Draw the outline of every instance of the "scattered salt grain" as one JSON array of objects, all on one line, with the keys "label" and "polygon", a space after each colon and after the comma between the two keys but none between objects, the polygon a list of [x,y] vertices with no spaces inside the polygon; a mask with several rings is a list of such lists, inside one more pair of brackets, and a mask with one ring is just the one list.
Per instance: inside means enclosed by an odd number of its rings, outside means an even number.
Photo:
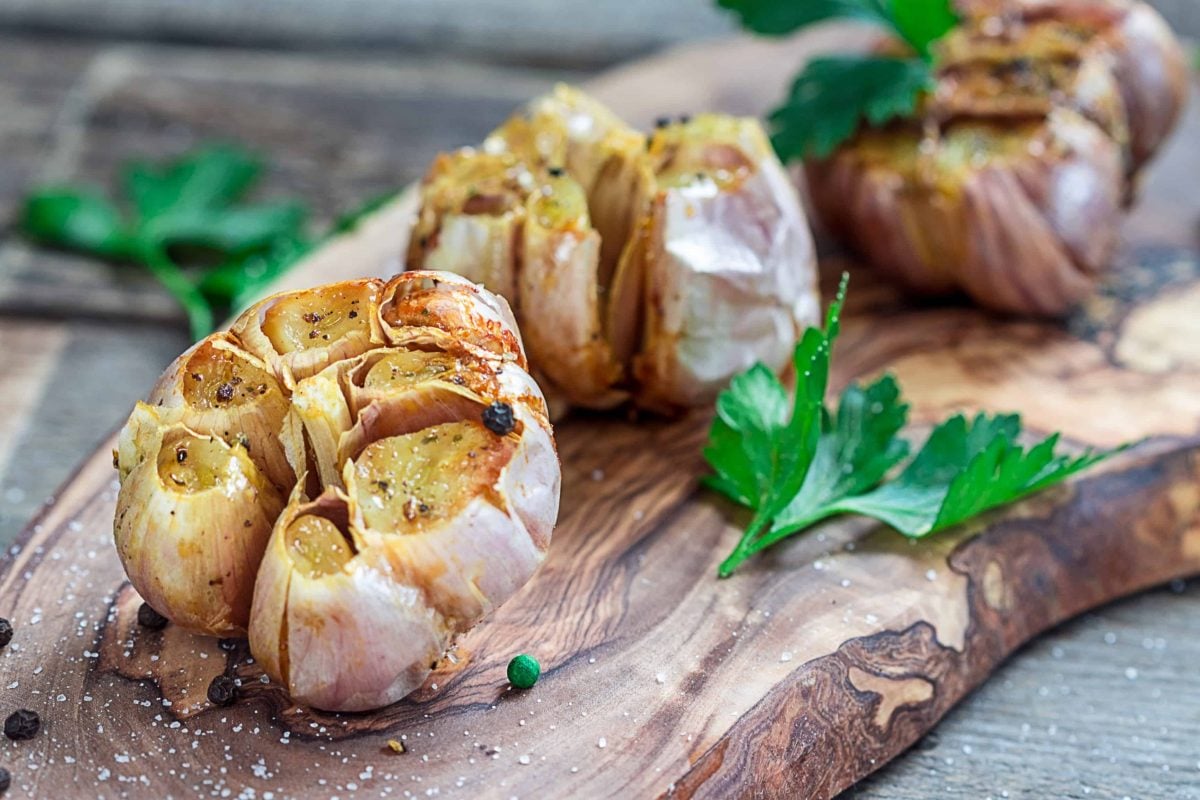
[{"label": "scattered salt grain", "polygon": [[597,742],[598,748],[603,749],[607,746],[607,741],[605,737],[600,737]]}]

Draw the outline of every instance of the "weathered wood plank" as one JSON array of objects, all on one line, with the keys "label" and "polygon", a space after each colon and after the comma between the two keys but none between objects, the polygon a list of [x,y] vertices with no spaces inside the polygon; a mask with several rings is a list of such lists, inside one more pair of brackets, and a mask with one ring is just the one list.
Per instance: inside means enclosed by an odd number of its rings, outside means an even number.
[{"label": "weathered wood plank", "polygon": [[97,324],[84,321],[52,322],[0,319],[0,461],[0,546],[6,546],[39,507],[69,475],[79,460],[79,453],[99,444],[175,355],[188,343],[184,330],[162,330],[142,325]]},{"label": "weathered wood plank", "polygon": [[[155,159],[177,154],[202,141],[229,140],[261,152],[272,166],[262,182],[260,197],[301,198],[313,208],[313,232],[323,230],[337,215],[416,180],[439,149],[476,142],[519,103],[549,87],[556,78],[575,79],[577,72],[477,65],[436,58],[392,60],[273,54],[173,47],[104,46],[81,71],[66,103],[28,156],[28,164],[41,164],[8,180],[0,173],[0,210],[13,208],[31,181],[82,182],[113,188],[121,165],[132,158]],[[39,252],[35,258],[26,242],[13,235],[0,240],[0,312],[182,324],[183,316],[171,298],[140,269],[109,265],[73,255]]]},{"label": "weathered wood plank", "polygon": [[[728,34],[735,28],[732,16],[720,12],[711,0],[683,3],[673,0],[526,0],[501,4],[486,0],[342,0],[336,3],[313,3],[302,0],[267,0],[249,4],[235,0],[208,0],[203,4],[171,3],[160,0],[12,0],[0,6],[0,23],[100,35],[263,45],[365,47],[394,51],[397,47],[431,53],[466,53],[500,59],[599,65],[640,54],[666,44]],[[1185,32],[1200,34],[1200,11],[1192,0],[1149,0]]]}]

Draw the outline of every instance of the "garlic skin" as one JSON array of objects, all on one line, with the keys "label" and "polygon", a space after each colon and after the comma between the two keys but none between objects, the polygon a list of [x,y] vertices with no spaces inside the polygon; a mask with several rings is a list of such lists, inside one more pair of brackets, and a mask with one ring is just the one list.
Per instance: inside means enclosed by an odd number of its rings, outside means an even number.
[{"label": "garlic skin", "polygon": [[759,361],[778,373],[789,363],[795,342],[806,327],[817,324],[819,312],[814,245],[791,180],[774,156],[769,142],[757,122],[715,115],[699,115],[686,123],[662,128],[652,139],[650,149],[658,186],[647,226],[650,232],[643,260],[646,288],[644,341],[633,367],[639,386],[638,400],[642,406],[662,409],[700,405],[712,399],[736,375]]},{"label": "garlic skin", "polygon": [[843,148],[828,160],[808,165],[808,178],[815,207],[834,234],[858,248],[873,265],[921,293],[939,295],[961,288],[980,304],[1003,311],[1051,316],[1064,314],[1091,291],[1093,280],[1106,267],[1116,246],[1123,193],[1123,164],[1120,148],[1095,125],[1072,112],[1059,109],[1040,125],[1028,125],[997,135],[985,126],[952,126],[928,152],[919,156],[918,133],[907,137],[887,131],[864,131],[851,147]]},{"label": "garlic skin", "polygon": [[259,561],[277,515],[283,509],[283,498],[249,458],[244,446],[227,444],[219,438],[196,433],[178,423],[165,422],[154,407],[140,402],[118,440],[117,463],[122,477],[114,526],[116,548],[131,583],[151,606],[177,624],[215,636],[239,635],[245,631]]},{"label": "garlic skin", "polygon": [[[756,121],[708,114],[666,125],[648,137],[630,128],[605,107],[578,90],[560,85],[510,118],[487,138],[481,148],[438,157],[422,184],[422,208],[407,263],[413,270],[437,265],[479,280],[511,301],[527,341],[532,365],[551,397],[566,404],[602,410],[628,403],[668,415],[710,402],[735,374],[759,360],[778,370],[785,366],[798,335],[818,318],[814,247],[796,191]],[[463,216],[469,201],[475,214]],[[502,262],[503,269],[479,266]]]},{"label": "garlic skin", "polygon": [[[505,301],[454,274],[412,271],[388,281],[355,281],[276,295],[248,310],[228,333],[214,334],[180,357],[154,390],[161,405],[138,404],[119,437],[116,462],[121,482],[113,537],[131,583],[154,608],[182,626],[218,636],[249,632],[251,651],[271,677],[286,687],[295,701],[330,710],[362,711],[394,702],[419,686],[457,635],[467,631],[524,585],[545,557],[558,511],[561,474],[545,401],[526,364],[514,318]],[[252,456],[269,452],[285,466],[289,486],[279,487]],[[512,427],[492,409],[498,403],[512,412]]]},{"label": "garlic skin", "polygon": [[1175,126],[1186,98],[1186,72],[1181,49],[1160,16],[1145,3],[1120,0],[970,0],[963,4],[964,23],[939,43],[937,85],[916,119],[864,130],[828,158],[806,163],[809,193],[825,227],[876,266],[920,294],[943,295],[963,291],[979,304],[998,311],[1049,317],[1064,316],[1092,291],[1096,279],[1108,268],[1117,245],[1123,210],[1135,193],[1137,174]]}]

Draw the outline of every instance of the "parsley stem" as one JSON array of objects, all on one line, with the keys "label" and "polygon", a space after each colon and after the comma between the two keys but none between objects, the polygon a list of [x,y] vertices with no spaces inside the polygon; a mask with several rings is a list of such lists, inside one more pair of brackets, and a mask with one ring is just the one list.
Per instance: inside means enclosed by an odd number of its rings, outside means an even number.
[{"label": "parsley stem", "polygon": [[739,541],[734,550],[718,567],[718,578],[727,578],[746,560],[758,552],[756,537],[768,526],[769,520],[763,518],[760,514],[756,514]]},{"label": "parsley stem", "polygon": [[192,339],[199,340],[211,333],[214,326],[214,319],[212,309],[195,284],[187,278],[176,264],[156,245],[149,245],[141,248],[141,260],[156,278],[172,295],[183,308],[187,315]]}]

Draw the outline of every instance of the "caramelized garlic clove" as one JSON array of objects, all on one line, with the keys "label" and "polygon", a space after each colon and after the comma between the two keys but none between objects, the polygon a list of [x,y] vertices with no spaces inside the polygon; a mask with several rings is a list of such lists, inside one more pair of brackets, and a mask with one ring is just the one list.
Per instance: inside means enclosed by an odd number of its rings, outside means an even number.
[{"label": "caramelized garlic clove", "polygon": [[484,154],[469,148],[437,157],[422,183],[422,205],[417,222],[410,236],[407,268],[454,272],[508,298],[515,298],[519,238],[525,215],[525,199],[533,184],[533,177],[525,166],[509,156]]},{"label": "caramelized garlic clove", "polygon": [[601,238],[590,225],[587,203],[582,187],[568,176],[552,176],[529,198],[523,235],[523,258],[518,287],[518,308],[526,309],[522,334],[531,359],[553,386],[575,405],[601,409],[614,407],[627,399],[628,393],[616,388],[625,371],[613,354],[602,329],[600,266]]},{"label": "caramelized garlic clove", "polygon": [[149,397],[149,404],[155,406],[164,422],[178,422],[195,431],[220,437],[230,444],[243,443],[254,461],[280,492],[287,492],[296,479],[279,438],[290,406],[287,394],[263,362],[246,351],[232,335],[220,331],[200,341],[173,362],[156,384]]},{"label": "caramelized garlic clove", "polygon": [[381,295],[380,314],[384,335],[389,345],[426,349],[438,349],[446,352],[465,351],[479,358],[510,361],[523,369],[528,367],[517,323],[506,300],[459,276],[449,272],[411,271],[396,276],[388,282]]},{"label": "caramelized garlic clove", "polygon": [[272,369],[286,389],[292,390],[299,381],[316,374],[337,361],[356,356],[383,343],[377,311],[381,280],[366,279],[329,284],[311,289],[280,293],[264,299],[248,309],[234,322],[231,331],[242,343],[244,347]]}]

